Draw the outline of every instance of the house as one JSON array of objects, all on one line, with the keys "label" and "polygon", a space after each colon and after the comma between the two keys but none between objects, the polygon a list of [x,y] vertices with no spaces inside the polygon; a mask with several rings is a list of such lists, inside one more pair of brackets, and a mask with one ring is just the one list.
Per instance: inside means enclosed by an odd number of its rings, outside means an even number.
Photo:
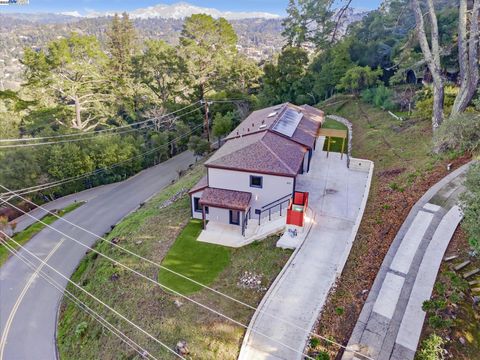
[{"label": "house", "polygon": [[309,171],[311,160],[315,150],[319,130],[324,120],[324,112],[307,105],[297,106],[286,103],[253,112],[227,136],[226,141],[206,162],[207,174],[190,190],[192,218],[203,219],[205,228],[206,221],[223,223],[238,226],[243,236],[249,221],[262,221],[274,211],[282,211],[294,193],[297,176]]}]

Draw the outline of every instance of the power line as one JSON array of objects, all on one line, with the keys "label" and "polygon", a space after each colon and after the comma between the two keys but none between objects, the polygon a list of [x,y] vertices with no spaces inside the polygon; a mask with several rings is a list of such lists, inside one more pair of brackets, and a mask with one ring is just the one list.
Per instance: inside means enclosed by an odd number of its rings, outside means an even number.
[{"label": "power line", "polygon": [[52,278],[42,270],[38,272],[33,263],[24,256],[12,246],[5,241],[0,241],[1,244],[14,256],[18,258],[30,268],[33,272],[37,271],[40,276],[57,290],[71,301],[81,310],[85,312],[104,327],[110,331],[122,341],[135,351],[142,357],[148,357],[157,360],[159,360],[151,354],[132,339],[128,337],[128,336],[83,302],[67,289],[65,289]]},{"label": "power line", "polygon": [[[37,204],[30,200],[14,193],[13,197],[17,196],[21,199],[45,211],[58,219],[83,231],[94,236],[98,239],[106,242],[121,250],[158,268],[162,269],[202,287],[219,295],[237,303],[267,316],[273,319],[278,320],[288,325],[303,331],[312,336],[323,340],[329,343],[345,350],[345,351],[360,355],[367,359],[373,360],[358,352],[330,339],[326,337],[304,328],[290,321],[281,318],[259,309],[253,306],[235,298],[227,294],[221,292],[193,279],[155,262],[117,244],[109,241],[105,238],[94,233],[89,230],[78,225],[50,211],[42,206]],[[10,191],[6,187],[0,184],[3,189]],[[11,206],[15,206],[7,201],[4,202]],[[25,211],[15,207],[17,209],[28,215]]]},{"label": "power line", "polygon": [[[156,338],[145,330],[128,319],[123,315],[101,300],[64,275],[56,269],[24,247],[17,242],[11,237],[4,232],[5,231],[0,230],[0,234],[1,233],[20,248],[22,249],[36,259],[45,266],[46,266],[55,272],[64,279],[89,296],[111,311],[150,338],[159,344],[173,354],[182,359],[186,360],[185,358],[176,352],[168,346]],[[81,241],[77,243],[82,244]]]},{"label": "power line", "polygon": [[[86,173],[71,177],[44,184],[34,186],[26,188],[15,190],[15,192],[23,195],[58,186],[74,181],[91,176],[95,175],[102,172],[115,168],[125,163],[138,158],[143,157],[156,151],[168,146],[177,141],[188,136],[193,133],[197,129],[203,127],[203,124],[199,124],[195,126],[188,132],[171,140],[167,143],[146,151],[140,154],[130,158],[121,161],[112,165],[102,168]],[[10,193],[1,193],[0,197],[12,194]],[[187,115],[187,113],[183,115]]]},{"label": "power line", "polygon": [[[4,139],[0,139],[0,142],[23,142],[43,140],[58,138],[71,137],[75,137],[87,135],[94,134],[102,133],[110,131],[116,131],[120,129],[131,127],[144,124],[153,121],[159,120],[189,108],[201,102],[197,101],[184,107],[163,115],[157,118],[151,118],[146,120],[125,125],[113,128],[99,130],[79,133],[71,134],[66,134],[47,136],[43,137],[23,138]],[[201,109],[202,107],[197,108]]]},{"label": "power line", "polygon": [[[47,227],[68,238],[80,245],[112,262],[117,265],[162,288],[183,298],[188,301],[193,303],[243,328],[248,329],[249,327],[241,322],[234,319],[208,306],[203,304],[198,301],[187,296],[163,284],[156,280],[151,278],[120,262],[106,255],[61,231],[30,214],[10,203],[8,203],[9,205],[41,223]],[[269,336],[251,327],[251,331],[291,350],[311,360],[315,360],[311,356]]]}]

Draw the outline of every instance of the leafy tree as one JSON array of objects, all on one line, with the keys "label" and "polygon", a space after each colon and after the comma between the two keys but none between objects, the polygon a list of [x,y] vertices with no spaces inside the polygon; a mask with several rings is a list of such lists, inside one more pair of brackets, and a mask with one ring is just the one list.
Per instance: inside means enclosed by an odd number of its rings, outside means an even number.
[{"label": "leafy tree", "polygon": [[110,84],[105,74],[107,59],[106,55],[101,51],[98,40],[93,36],[81,36],[74,33],[69,38],[57,40],[50,43],[47,51],[34,52],[33,50],[26,49],[23,62],[26,67],[25,75],[27,80],[27,85],[43,104],[55,104],[68,112],[68,117],[55,119],[60,125],[83,131],[88,131],[105,122],[111,114],[111,107],[112,97],[109,86]]},{"label": "leafy tree", "polygon": [[[236,54],[237,36],[231,24],[223,18],[215,19],[209,15],[201,14],[195,14],[186,18],[183,27],[180,39],[181,53],[186,62],[188,71],[191,77],[193,89],[197,95],[199,99],[205,99],[207,93],[215,89],[217,85],[227,78]],[[206,118],[204,126],[208,139],[209,137],[209,125]]]},{"label": "leafy tree", "polygon": [[189,150],[193,152],[195,156],[202,156],[206,154],[210,149],[210,143],[204,139],[196,135],[194,135],[190,137],[190,139],[188,145]]},{"label": "leafy tree", "polygon": [[363,67],[359,66],[355,66],[347,70],[346,74],[341,78],[340,82],[337,86],[338,90],[351,92],[357,94],[362,90],[363,90],[378,84],[378,78],[383,73],[381,69],[372,70],[371,68],[367,66]]},{"label": "leafy tree", "polygon": [[338,43],[334,46],[321,53],[314,59],[309,67],[309,73],[311,74],[313,83],[313,91],[317,99],[322,99],[331,96],[336,87],[348,69],[354,65],[350,57],[349,51],[350,45],[350,41],[345,40]]},{"label": "leafy tree", "polygon": [[306,93],[305,88],[305,78],[308,62],[308,54],[302,48],[296,47],[286,47],[279,56],[276,64],[271,63],[264,66],[263,89],[260,95],[263,105],[268,105],[286,102],[296,102],[298,96]]},{"label": "leafy tree", "polygon": [[480,256],[480,178],[480,164],[473,164],[468,172],[465,184],[467,190],[462,197],[462,206],[464,214],[464,218],[462,225],[466,230],[469,236],[469,243],[475,251],[477,256]]},{"label": "leafy tree", "polygon": [[116,13],[114,16],[106,32],[107,38],[106,44],[110,57],[110,70],[117,78],[124,81],[130,76],[132,69],[132,59],[138,49],[137,42],[138,35],[137,34],[133,24],[127,13],[123,13],[121,19]]},{"label": "leafy tree", "polygon": [[178,97],[182,95],[182,91],[185,87],[187,69],[184,59],[178,55],[177,50],[172,46],[161,40],[146,40],[146,51],[135,59],[135,68],[138,79],[144,84],[156,95],[163,106],[168,102],[175,102]]},{"label": "leafy tree", "polygon": [[335,1],[330,0],[289,0],[289,4],[287,8],[287,17],[283,23],[284,30],[282,34],[287,40],[287,45],[291,47],[298,47],[308,43],[313,43],[318,48],[327,44],[331,37],[334,26],[332,7]]},{"label": "leafy tree", "polygon": [[214,136],[217,137],[219,145],[220,145],[220,140],[222,136],[228,135],[231,130],[232,130],[234,115],[232,112],[227,112],[226,114],[222,115],[221,113],[217,113],[214,118],[213,122],[212,131]]}]

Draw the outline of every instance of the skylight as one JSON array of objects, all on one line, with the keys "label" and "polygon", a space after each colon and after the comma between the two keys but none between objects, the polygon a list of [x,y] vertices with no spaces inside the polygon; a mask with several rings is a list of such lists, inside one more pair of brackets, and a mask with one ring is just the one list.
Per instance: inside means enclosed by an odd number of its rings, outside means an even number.
[{"label": "skylight", "polygon": [[272,129],[273,130],[286,136],[291,137],[295,131],[300,121],[304,114],[288,108],[276,122]]}]

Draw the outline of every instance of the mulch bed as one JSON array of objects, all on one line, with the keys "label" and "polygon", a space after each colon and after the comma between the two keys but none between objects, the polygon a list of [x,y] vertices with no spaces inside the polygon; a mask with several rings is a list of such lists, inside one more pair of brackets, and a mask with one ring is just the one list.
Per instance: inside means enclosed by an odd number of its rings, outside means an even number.
[{"label": "mulch bed", "polygon": [[[316,327],[315,332],[345,345],[347,344],[361,310],[368,296],[368,291],[372,285],[385,256],[399,229],[412,207],[428,189],[449,173],[446,168],[449,161],[445,162],[417,178],[408,186],[403,189],[392,189],[391,184],[405,169],[394,169],[374,174],[374,179],[364,216],[347,262],[334,290],[329,297]],[[471,155],[465,155],[452,161],[451,171],[470,161]],[[340,359],[343,352],[334,346],[327,346],[332,358]]]}]

